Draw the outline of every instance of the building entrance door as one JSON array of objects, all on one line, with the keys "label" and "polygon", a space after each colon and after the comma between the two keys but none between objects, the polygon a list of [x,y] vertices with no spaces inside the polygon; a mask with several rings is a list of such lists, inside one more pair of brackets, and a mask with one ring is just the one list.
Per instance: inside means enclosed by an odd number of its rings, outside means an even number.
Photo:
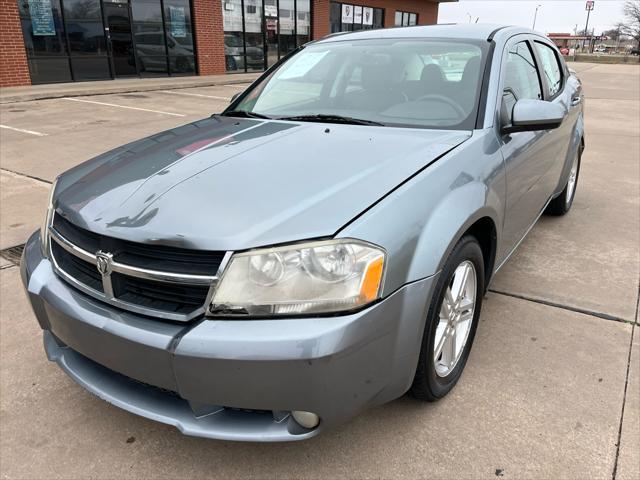
[{"label": "building entrance door", "polygon": [[108,29],[107,34],[107,38],[109,45],[115,77],[135,76],[139,73],[136,64],[135,52],[132,32],[130,8],[128,3],[114,3],[104,2],[104,9],[105,23]]}]

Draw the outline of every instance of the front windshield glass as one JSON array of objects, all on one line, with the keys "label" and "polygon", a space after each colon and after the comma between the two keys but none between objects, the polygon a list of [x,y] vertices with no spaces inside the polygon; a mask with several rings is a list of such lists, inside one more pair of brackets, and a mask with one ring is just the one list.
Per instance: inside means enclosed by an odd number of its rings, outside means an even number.
[{"label": "front windshield glass", "polygon": [[[474,129],[486,46],[484,42],[425,39],[376,39],[372,40],[342,41],[309,45],[280,66],[251,91],[233,110],[275,118],[326,115],[346,117],[393,126],[408,126],[428,128]],[[320,117],[319,121],[329,121]]]}]

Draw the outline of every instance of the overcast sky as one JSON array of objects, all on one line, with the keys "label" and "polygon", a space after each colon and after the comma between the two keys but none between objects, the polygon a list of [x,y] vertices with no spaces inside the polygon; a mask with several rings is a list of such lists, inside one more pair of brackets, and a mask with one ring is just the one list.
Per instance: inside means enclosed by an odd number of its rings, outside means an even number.
[{"label": "overcast sky", "polygon": [[[586,19],[585,0],[539,0],[535,1],[523,0],[462,0],[454,3],[440,3],[438,23],[465,23],[469,21],[469,13],[474,22],[478,16],[481,23],[492,23],[518,25],[532,28],[536,5],[542,5],[539,9],[536,24],[536,29],[544,33],[555,32],[573,32],[577,24],[578,31],[585,28]],[[595,26],[595,33],[600,34],[603,30],[614,28],[615,24],[623,20],[623,0],[595,0],[595,8],[591,13],[589,24],[589,31]]]}]

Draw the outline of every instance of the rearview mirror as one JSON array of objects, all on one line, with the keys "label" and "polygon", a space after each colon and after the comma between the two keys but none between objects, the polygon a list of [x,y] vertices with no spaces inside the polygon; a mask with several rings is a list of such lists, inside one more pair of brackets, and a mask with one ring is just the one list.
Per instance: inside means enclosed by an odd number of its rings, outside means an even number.
[{"label": "rearview mirror", "polygon": [[507,134],[519,132],[547,130],[554,129],[560,126],[564,119],[566,112],[562,106],[554,103],[540,100],[523,99],[516,102],[513,108],[511,125],[505,126],[501,129],[503,134]]}]

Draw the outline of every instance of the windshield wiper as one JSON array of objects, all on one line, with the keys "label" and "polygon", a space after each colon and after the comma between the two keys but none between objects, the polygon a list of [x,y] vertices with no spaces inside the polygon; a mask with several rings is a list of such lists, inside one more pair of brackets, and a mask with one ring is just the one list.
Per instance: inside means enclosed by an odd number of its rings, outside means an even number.
[{"label": "windshield wiper", "polygon": [[258,113],[246,111],[238,110],[232,110],[222,114],[223,116],[234,117],[248,118],[265,119],[272,119],[272,117]]},{"label": "windshield wiper", "polygon": [[340,123],[345,124],[361,125],[384,126],[384,124],[379,122],[332,114],[315,114],[311,115],[303,115],[283,117],[277,117],[278,120],[283,120],[315,122]]}]

